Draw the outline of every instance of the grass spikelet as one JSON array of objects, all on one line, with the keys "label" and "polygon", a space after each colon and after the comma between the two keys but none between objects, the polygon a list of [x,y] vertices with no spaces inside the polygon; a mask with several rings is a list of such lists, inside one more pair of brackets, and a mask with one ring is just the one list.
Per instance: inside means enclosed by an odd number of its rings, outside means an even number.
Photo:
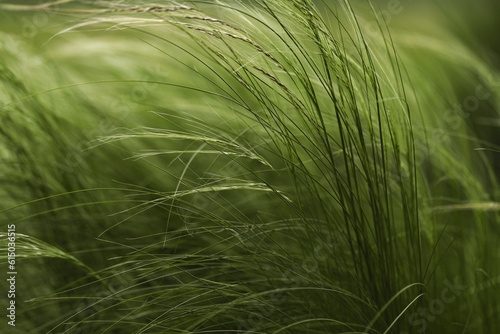
[{"label": "grass spikelet", "polygon": [[[5,267],[12,264],[11,250],[16,252],[16,327],[18,333],[498,333],[500,326],[495,316],[500,312],[498,252],[495,247],[499,234],[498,141],[493,120],[498,118],[498,69],[444,24],[432,22],[433,34],[409,21],[402,23],[374,5],[347,1],[273,0],[188,2],[184,1],[89,1],[64,0],[35,4],[0,4],[0,14],[25,20],[47,17],[38,37],[23,42],[23,26],[0,24],[0,124],[1,199],[0,259]],[[0,330],[10,332],[14,326],[3,321]],[[11,297],[1,294],[6,306]]]}]

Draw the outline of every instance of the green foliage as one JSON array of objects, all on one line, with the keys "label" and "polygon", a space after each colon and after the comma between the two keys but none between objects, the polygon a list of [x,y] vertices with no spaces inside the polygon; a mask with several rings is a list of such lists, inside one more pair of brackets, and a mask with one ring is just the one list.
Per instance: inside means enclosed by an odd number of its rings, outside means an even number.
[{"label": "green foliage", "polygon": [[[64,0],[39,4],[1,4],[2,15],[17,15],[44,32],[43,45],[23,43],[19,28],[2,35],[0,67],[0,131],[2,251],[0,259],[7,263],[7,225],[16,224],[17,278],[17,321],[15,330],[2,321],[0,328],[19,333],[450,333],[497,333],[500,328],[495,316],[500,312],[498,285],[498,188],[494,165],[499,148],[474,125],[482,112],[497,115],[499,79],[488,63],[442,27],[435,36],[390,31],[387,20],[373,6],[371,14],[359,15],[348,1],[277,0],[185,2],[104,2]],[[365,23],[370,19],[377,24],[376,33]]]}]

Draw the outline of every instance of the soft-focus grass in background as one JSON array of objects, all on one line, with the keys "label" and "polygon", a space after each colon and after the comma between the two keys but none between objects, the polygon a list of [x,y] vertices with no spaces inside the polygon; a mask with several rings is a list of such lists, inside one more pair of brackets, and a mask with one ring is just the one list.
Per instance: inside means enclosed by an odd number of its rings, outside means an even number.
[{"label": "soft-focus grass in background", "polygon": [[[16,223],[18,263],[17,290],[18,315],[15,330],[2,322],[2,331],[26,333],[498,333],[498,290],[498,174],[497,97],[500,81],[490,51],[496,47],[462,36],[455,26],[458,19],[474,37],[473,25],[465,22],[458,7],[452,13],[424,4],[402,3],[395,9],[387,3],[280,1],[171,3],[59,1],[45,7],[28,2],[14,6],[3,4],[0,66],[2,215],[3,231],[8,224]],[[436,19],[423,26],[423,17]]]}]

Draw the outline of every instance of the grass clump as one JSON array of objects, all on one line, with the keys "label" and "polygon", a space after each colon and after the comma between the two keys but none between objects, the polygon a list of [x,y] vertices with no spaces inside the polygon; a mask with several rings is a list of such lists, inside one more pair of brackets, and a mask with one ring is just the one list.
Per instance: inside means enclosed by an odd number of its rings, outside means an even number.
[{"label": "grass clump", "polygon": [[[497,148],[475,132],[464,115],[450,110],[449,104],[462,104],[458,91],[472,91],[496,113],[497,74],[458,40],[448,37],[437,40],[422,33],[411,38],[390,32],[383,19],[374,14],[380,33],[369,38],[363,21],[349,1],[265,0],[246,2],[115,2],[59,1],[37,5],[0,5],[5,12],[53,14],[57,26],[39,55],[6,34],[1,65],[2,140],[2,224],[17,224],[19,265],[19,331],[30,333],[392,333],[453,332],[496,333],[498,306],[496,253],[498,193],[494,161]],[[458,56],[442,52],[442,42],[461,52]],[[480,90],[470,79],[481,80]],[[21,48],[22,62],[15,58]]]}]

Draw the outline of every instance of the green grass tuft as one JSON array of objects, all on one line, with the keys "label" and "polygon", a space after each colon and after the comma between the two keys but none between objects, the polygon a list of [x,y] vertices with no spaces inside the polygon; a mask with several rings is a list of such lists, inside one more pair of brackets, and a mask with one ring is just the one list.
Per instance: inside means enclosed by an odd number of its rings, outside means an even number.
[{"label": "green grass tuft", "polygon": [[[16,225],[17,309],[16,327],[0,322],[1,331],[19,333],[498,333],[500,308],[498,252],[495,246],[499,236],[498,137],[480,125],[485,118],[498,119],[499,76],[494,66],[444,25],[433,23],[434,31],[393,29],[378,5],[341,1],[282,0],[173,2],[117,1],[102,2],[65,0],[38,4],[0,4],[0,15],[23,24],[1,25],[0,92],[1,233],[0,260],[8,268],[8,225]],[[2,305],[8,305],[7,293],[1,293]]]}]

